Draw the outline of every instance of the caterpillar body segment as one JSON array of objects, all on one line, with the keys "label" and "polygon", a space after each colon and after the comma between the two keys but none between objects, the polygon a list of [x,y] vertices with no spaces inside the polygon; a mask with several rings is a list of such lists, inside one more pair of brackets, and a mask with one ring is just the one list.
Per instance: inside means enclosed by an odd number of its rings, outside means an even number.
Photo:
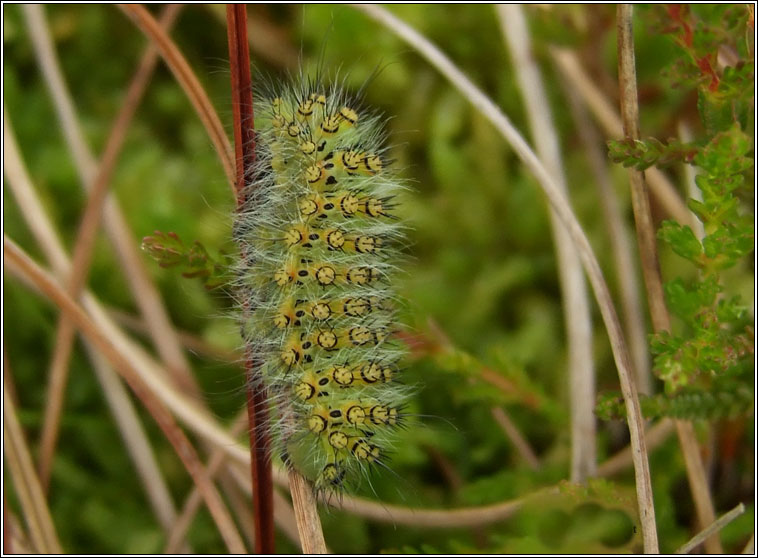
[{"label": "caterpillar body segment", "polygon": [[247,258],[239,264],[238,277],[253,315],[242,324],[243,333],[270,396],[275,417],[275,451],[311,481],[319,492],[331,492],[360,481],[373,465],[384,465],[393,445],[393,436],[403,418],[401,410],[410,390],[397,381],[404,348],[391,335],[397,330],[393,286],[402,238],[401,225],[395,214],[399,193],[405,188],[395,175],[387,151],[381,118],[335,86],[325,87],[306,79],[262,96],[256,102],[256,165],[248,170],[250,190],[235,222],[234,234]]}]

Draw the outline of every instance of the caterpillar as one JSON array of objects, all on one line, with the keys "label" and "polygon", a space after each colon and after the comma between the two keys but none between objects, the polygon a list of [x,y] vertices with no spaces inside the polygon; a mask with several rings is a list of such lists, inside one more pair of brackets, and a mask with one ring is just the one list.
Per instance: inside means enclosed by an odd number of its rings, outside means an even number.
[{"label": "caterpillar", "polygon": [[402,225],[394,212],[399,191],[405,188],[388,157],[380,114],[362,106],[361,96],[351,96],[336,82],[328,86],[303,77],[279,88],[269,87],[266,93],[256,95],[256,163],[247,171],[249,185],[234,225],[234,235],[242,255],[237,271],[242,303],[248,310],[242,320],[243,338],[270,399],[273,416],[274,452],[312,482],[317,493],[330,493],[359,482],[375,466],[385,467],[391,452],[394,432],[405,420],[404,406],[410,390],[397,381],[404,348],[392,337],[397,328],[396,301],[393,285],[402,239]]}]

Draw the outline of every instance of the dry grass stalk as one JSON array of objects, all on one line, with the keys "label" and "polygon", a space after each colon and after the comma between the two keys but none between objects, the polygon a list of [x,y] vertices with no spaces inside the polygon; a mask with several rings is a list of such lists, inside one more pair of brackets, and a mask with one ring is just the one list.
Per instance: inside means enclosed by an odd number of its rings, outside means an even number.
[{"label": "dry grass stalk", "polygon": [[289,471],[290,488],[302,549],[304,554],[326,554],[327,552],[320,520],[317,511],[317,505],[312,485],[301,475],[293,470]]},{"label": "dry grass stalk", "polygon": [[[670,330],[670,318],[666,306],[657,254],[656,237],[643,173],[630,168],[629,172],[631,192],[641,263],[653,328],[656,333]],[[617,16],[620,98],[625,137],[633,139],[640,139],[638,105],[632,21],[633,9],[631,5],[618,5]],[[684,457],[688,478],[700,524],[703,528],[715,521],[715,514],[704,468],[691,423],[684,421],[676,421],[677,434]],[[706,540],[706,549],[711,553],[724,553],[717,534],[715,533]]]},{"label": "dry grass stalk", "polygon": [[[596,428],[593,407],[586,402],[595,400],[595,375],[593,355],[592,323],[589,300],[580,260],[571,239],[557,214],[550,210],[553,239],[556,251],[563,306],[564,324],[567,334],[569,400],[571,420],[571,455],[570,478],[572,482],[583,482],[596,474]],[[537,154],[559,189],[568,201],[568,191],[557,132],[539,67],[532,55],[528,24],[520,5],[498,5],[497,10],[505,39],[508,45]]]},{"label": "dry grass stalk", "polygon": [[225,131],[205,91],[189,65],[175,44],[148,11],[140,5],[128,4],[121,4],[117,6],[133,20],[158,50],[192,103],[208,134],[216,150],[230,186],[234,189],[235,181],[235,168],[233,151]]},{"label": "dry grass stalk", "polygon": [[703,542],[722,529],[729,523],[745,512],[745,505],[741,503],[734,508],[720,517],[703,530],[697,534],[689,541],[674,552],[677,554],[686,554]]},{"label": "dry grass stalk", "polygon": [[3,381],[3,434],[5,455],[14,483],[15,491],[19,499],[26,523],[28,527],[30,542],[33,547],[34,552],[42,554],[61,554],[63,551],[58,538],[47,503],[17,416],[15,406]]},{"label": "dry grass stalk", "polygon": [[652,380],[645,318],[639,290],[638,273],[631,234],[623,216],[618,198],[613,186],[605,154],[601,147],[601,139],[587,112],[576,90],[568,84],[567,80],[562,79],[564,93],[566,97],[594,178],[607,231],[620,295],[620,301],[636,377],[638,392],[648,395],[652,393]]}]

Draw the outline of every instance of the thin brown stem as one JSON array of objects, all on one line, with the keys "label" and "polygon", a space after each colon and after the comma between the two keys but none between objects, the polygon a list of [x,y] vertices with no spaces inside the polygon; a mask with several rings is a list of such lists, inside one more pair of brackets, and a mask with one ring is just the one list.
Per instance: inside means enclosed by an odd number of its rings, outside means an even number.
[{"label": "thin brown stem", "polygon": [[745,505],[741,503],[734,508],[720,517],[696,535],[689,541],[676,550],[675,554],[684,554],[688,553],[700,544],[725,527],[729,523],[745,512]]},{"label": "thin brown stem", "polygon": [[[670,330],[670,318],[666,307],[658,259],[655,232],[643,173],[629,168],[630,185],[641,263],[653,328],[656,333]],[[632,17],[633,9],[631,5],[626,4],[617,6],[617,17],[620,99],[625,138],[636,140],[640,138],[638,105]],[[704,468],[691,423],[677,420],[676,427],[699,522],[703,528],[716,519]],[[723,553],[718,534],[714,533],[706,542],[706,549],[711,553]]]},{"label": "thin brown stem", "polygon": [[[4,379],[3,386],[3,439],[4,453],[13,481],[15,492],[19,500],[29,531],[30,540],[37,553],[46,554],[63,553],[42,488],[34,468],[33,462],[19,421],[14,403],[11,399]],[[4,370],[7,375],[10,370]]]},{"label": "thin brown stem", "polygon": [[[259,379],[251,351],[246,347],[245,364],[245,374],[250,438],[251,468],[256,541],[256,554],[271,554],[275,552],[274,535],[273,485],[271,463],[271,448],[268,400],[265,387]],[[236,167],[236,178],[235,187],[238,210],[242,210],[249,194],[249,172],[255,162],[254,112],[247,31],[246,7],[242,5],[227,5],[227,31],[230,60]],[[242,314],[248,315],[251,308],[245,307]],[[246,255],[243,249],[242,258]]]},{"label": "thin brown stem", "polygon": [[[648,301],[653,327],[656,332],[670,330],[670,321],[664,297],[657,252],[655,229],[652,219],[648,193],[643,173],[633,168],[629,169],[630,188],[643,276],[648,296]],[[635,62],[631,15],[632,5],[621,5],[617,7],[618,22],[619,81],[621,112],[625,137],[631,139],[640,139],[639,110],[637,94]]]},{"label": "thin brown stem", "polygon": [[[164,549],[164,554],[175,554],[180,551],[191,524],[202,504],[202,496],[197,487],[193,486],[191,491],[184,504],[182,509],[170,531],[167,544]],[[219,448],[214,448],[211,454],[206,468],[209,479],[213,479],[220,471],[226,460],[226,454]],[[246,425],[245,417],[239,417],[243,419],[235,421],[230,430],[230,435],[235,436],[239,434]]]},{"label": "thin brown stem", "polygon": [[490,410],[492,416],[511,442],[521,458],[528,466],[531,470],[537,470],[541,467],[539,460],[529,443],[509,416],[502,407],[492,407]]},{"label": "thin brown stem", "polygon": [[232,149],[223,127],[205,91],[189,65],[175,44],[152,16],[144,7],[134,4],[119,4],[118,7],[127,14],[151,41],[158,50],[192,103],[208,134],[216,150],[229,183],[233,189],[235,182],[235,168]]},{"label": "thin brown stem", "polygon": [[327,551],[319,517],[317,511],[317,507],[312,485],[301,475],[292,468],[289,472],[290,489],[303,552],[305,554],[326,554]]}]

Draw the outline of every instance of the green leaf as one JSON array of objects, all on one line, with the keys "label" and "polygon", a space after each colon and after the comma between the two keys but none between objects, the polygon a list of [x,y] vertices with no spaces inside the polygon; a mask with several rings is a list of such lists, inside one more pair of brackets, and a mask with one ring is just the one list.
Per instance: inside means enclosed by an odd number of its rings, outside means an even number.
[{"label": "green leaf", "polygon": [[664,221],[658,233],[659,238],[663,240],[669,244],[676,254],[698,265],[700,264],[700,257],[703,252],[702,246],[690,227],[686,225],[681,225],[674,221],[668,220]]},{"label": "green leaf", "polygon": [[705,419],[706,420],[731,419],[751,413],[754,403],[754,395],[751,389],[745,385],[739,385],[727,390],[714,390],[710,391],[694,390],[684,391],[671,396],[661,395],[650,397],[641,397],[641,408],[646,419],[660,418],[665,416],[685,420]]},{"label": "green leaf", "polygon": [[161,267],[179,267],[183,277],[192,278],[201,278],[206,288],[210,290],[228,284],[230,280],[231,259],[225,254],[221,254],[217,262],[212,259],[202,244],[196,240],[188,250],[177,234],[172,232],[166,233],[155,231],[153,236],[144,237],[142,244],[142,249],[153,257]]},{"label": "green leaf", "polygon": [[606,421],[622,419],[626,416],[625,406],[622,394],[617,391],[609,391],[600,395],[594,411],[597,417],[601,420]]},{"label": "green leaf", "polygon": [[708,174],[716,176],[725,176],[742,173],[753,167],[753,160],[746,156],[752,149],[752,140],[740,128],[739,124],[735,123],[726,130],[715,135],[711,140],[694,158],[695,164],[705,170]]},{"label": "green leaf", "polygon": [[628,138],[621,140],[612,140],[608,142],[609,156],[613,162],[622,164],[626,167],[633,167],[639,170],[644,170],[652,166],[664,166],[676,162],[691,162],[698,150],[697,146],[693,144],[686,144],[675,138],[668,139],[665,143],[655,138],[649,138],[645,140],[637,140]]},{"label": "green leaf", "polygon": [[712,136],[716,134],[720,131],[730,127],[734,121],[730,103],[726,100],[718,97],[704,88],[698,87],[698,100],[697,105],[701,120],[705,126],[706,132],[708,136]]},{"label": "green leaf", "polygon": [[663,285],[667,303],[672,312],[681,317],[688,317],[693,315],[701,306],[697,294],[688,289],[681,278],[677,278]]},{"label": "green leaf", "polygon": [[724,269],[734,265],[754,249],[754,232],[753,223],[744,223],[726,224],[718,227],[710,234],[706,236],[703,243],[705,255],[714,261],[713,268]]}]

